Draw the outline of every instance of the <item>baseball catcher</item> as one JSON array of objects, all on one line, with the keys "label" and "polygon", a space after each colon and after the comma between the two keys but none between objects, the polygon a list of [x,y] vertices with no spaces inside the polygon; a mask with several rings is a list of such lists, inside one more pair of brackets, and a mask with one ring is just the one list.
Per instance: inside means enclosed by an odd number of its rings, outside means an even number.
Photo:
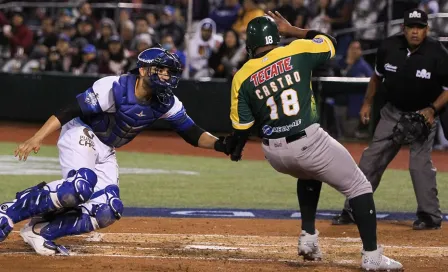
[{"label": "baseball catcher", "polygon": [[120,198],[119,185],[119,176],[115,150],[131,141],[141,132],[158,119],[166,119],[185,141],[194,146],[226,152],[225,138],[218,139],[202,129],[188,116],[182,102],[172,93],[172,89],[177,87],[181,72],[181,65],[177,56],[159,48],[149,48],[138,55],[137,68],[123,76],[110,76],[99,79],[86,91],[76,96],[71,103],[54,114],[33,137],[18,146],[14,153],[21,160],[26,160],[31,151],[37,153],[44,138],[48,135],[62,127],[58,144],[60,164],[62,169],[62,179],[46,183],[41,183],[17,193],[13,201],[2,203],[0,213],[0,241],[4,240],[12,230],[15,223],[32,218],[20,231],[21,236],[39,255],[70,254],[65,247],[55,244],[54,240],[65,236],[86,233],[109,226],[121,218],[123,211],[123,204]]}]

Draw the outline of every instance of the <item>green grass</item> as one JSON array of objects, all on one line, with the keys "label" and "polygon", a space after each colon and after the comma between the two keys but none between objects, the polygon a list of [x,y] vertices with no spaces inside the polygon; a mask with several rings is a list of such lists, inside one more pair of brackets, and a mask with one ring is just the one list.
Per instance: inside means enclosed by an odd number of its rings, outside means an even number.
[{"label": "green grass", "polygon": [[[296,209],[298,205],[296,199],[296,183],[293,178],[275,172],[266,161],[242,161],[237,164],[226,159],[139,153],[123,152],[117,152],[120,167],[129,167],[167,169],[197,171],[201,175],[191,176],[174,174],[142,175],[120,175],[121,196],[126,206],[157,207],[182,207],[197,208],[202,207],[284,209]],[[378,211],[415,211],[416,203],[412,185],[408,171],[388,170],[385,174],[382,182],[375,196]],[[15,193],[43,180],[48,181],[59,179],[59,176],[26,176],[4,175],[0,177],[0,202],[11,200]],[[339,210],[344,200],[343,196],[329,186],[324,185],[319,204],[319,209],[326,209]],[[438,173],[439,198],[443,210],[448,210],[448,173]],[[53,146],[43,146],[37,157],[57,157],[57,149]],[[0,143],[0,155],[11,155],[17,144],[6,143]],[[23,163],[24,169],[27,163]]]}]

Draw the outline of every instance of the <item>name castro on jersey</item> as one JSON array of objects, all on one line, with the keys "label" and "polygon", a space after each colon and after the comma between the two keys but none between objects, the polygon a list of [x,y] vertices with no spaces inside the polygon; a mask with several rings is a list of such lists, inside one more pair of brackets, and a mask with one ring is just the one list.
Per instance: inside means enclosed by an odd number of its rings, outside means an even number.
[{"label": "name castro on jersey", "polygon": [[273,127],[266,125],[262,127],[263,134],[268,136],[274,134],[272,133],[276,133],[287,132],[291,130],[291,128],[299,126],[301,123],[301,119],[298,119],[296,120],[290,124],[283,126]]}]

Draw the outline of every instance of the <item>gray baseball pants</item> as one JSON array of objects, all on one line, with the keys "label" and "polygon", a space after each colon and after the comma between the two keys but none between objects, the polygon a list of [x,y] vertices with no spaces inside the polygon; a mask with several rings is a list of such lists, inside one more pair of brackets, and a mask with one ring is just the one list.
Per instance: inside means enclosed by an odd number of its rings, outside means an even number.
[{"label": "gray baseball pants", "polygon": [[[437,224],[441,224],[442,218],[438,197],[438,193],[436,181],[436,168],[432,165],[431,154],[432,148],[436,131],[436,125],[434,124],[431,129],[428,139],[424,142],[415,142],[410,145],[410,152],[409,169],[418,205],[416,214],[418,218],[426,222]],[[394,144],[392,140],[387,138],[393,133],[393,128],[399,119],[402,112],[388,102],[381,110],[381,117],[374,134],[372,141],[363,153],[359,165],[359,167],[363,172],[372,185],[374,192],[379,185],[382,175],[389,164],[400,150],[401,146]],[[349,203],[347,199],[343,209],[350,212]],[[396,192],[398,198],[400,192]]]},{"label": "gray baseball pants", "polygon": [[269,139],[269,145],[261,144],[266,158],[273,168],[279,172],[290,175],[296,178],[318,180],[328,184],[343,194],[349,199],[368,193],[372,193],[372,187],[348,151],[337,141],[321,128],[319,124],[313,124],[305,129],[306,135],[307,136],[287,144],[285,138]]}]

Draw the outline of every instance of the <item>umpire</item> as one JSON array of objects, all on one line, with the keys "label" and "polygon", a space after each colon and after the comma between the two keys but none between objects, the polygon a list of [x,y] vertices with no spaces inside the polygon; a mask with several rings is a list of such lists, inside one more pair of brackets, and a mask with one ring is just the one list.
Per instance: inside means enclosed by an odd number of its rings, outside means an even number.
[{"label": "umpire", "polygon": [[[439,111],[443,109],[448,101],[448,53],[441,43],[427,36],[428,29],[427,14],[419,9],[413,9],[405,12],[403,34],[389,37],[383,41],[378,50],[376,58],[375,71],[369,82],[363,105],[360,112],[361,121],[365,124],[369,122],[372,102],[379,85],[382,81],[386,91],[386,105],[380,110],[381,117],[374,133],[372,141],[367,149],[363,152],[359,166],[371,183],[374,191],[378,187],[383,173],[403,145],[391,137],[394,133],[397,123],[403,115],[419,112],[425,119],[429,127],[425,138],[410,143],[410,157],[409,168],[418,205],[417,210],[417,219],[413,224],[413,230],[440,229],[442,220],[442,216],[439,203],[436,179],[436,170],[432,163],[431,155],[436,129],[435,119]],[[333,218],[332,225],[341,225],[353,223],[353,218],[347,200],[341,214]]]}]

